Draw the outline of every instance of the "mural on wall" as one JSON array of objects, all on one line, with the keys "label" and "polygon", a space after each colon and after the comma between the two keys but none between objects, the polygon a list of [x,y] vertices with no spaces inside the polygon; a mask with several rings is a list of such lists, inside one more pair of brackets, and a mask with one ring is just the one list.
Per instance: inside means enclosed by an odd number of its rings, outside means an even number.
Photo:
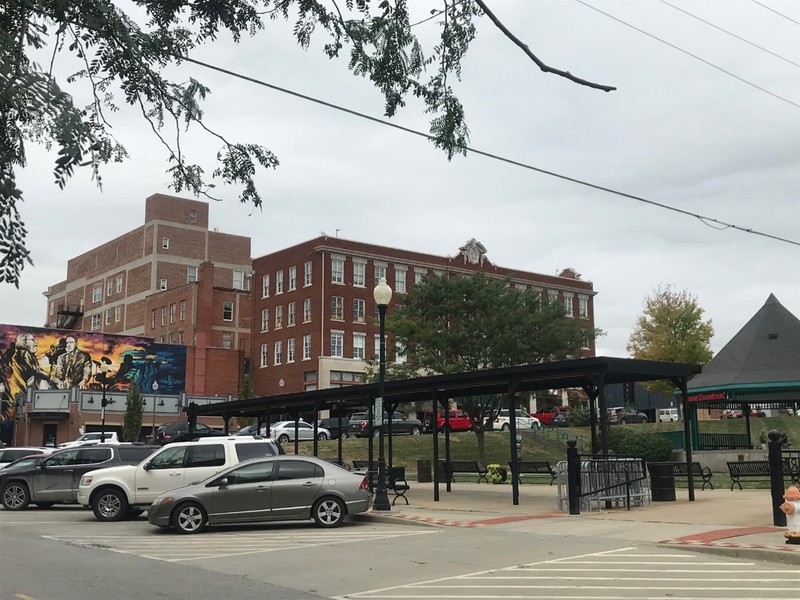
[{"label": "mural on wall", "polygon": [[185,390],[186,346],[154,343],[150,338],[0,324],[0,398],[2,402],[1,421],[13,417],[15,406],[14,399],[31,387],[38,389],[102,389],[104,380],[109,391],[127,391],[134,382],[144,392],[151,390],[154,382],[158,382],[159,393],[177,394]]}]

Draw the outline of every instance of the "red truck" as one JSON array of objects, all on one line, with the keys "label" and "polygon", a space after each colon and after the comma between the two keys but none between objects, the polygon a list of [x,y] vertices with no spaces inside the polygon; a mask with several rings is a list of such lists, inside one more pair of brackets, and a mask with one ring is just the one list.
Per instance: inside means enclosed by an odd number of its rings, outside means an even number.
[{"label": "red truck", "polygon": [[[468,414],[462,410],[449,410],[448,420],[450,431],[467,431],[471,430],[471,423]],[[419,417],[423,424],[423,432],[428,433],[433,431],[432,416],[432,411],[424,411],[424,413]],[[443,432],[445,425],[445,417],[442,411],[437,414],[437,429]]]},{"label": "red truck", "polygon": [[543,426],[551,426],[551,423],[555,415],[568,412],[565,408],[561,407],[555,406],[540,412],[536,412],[533,416],[539,420]]}]

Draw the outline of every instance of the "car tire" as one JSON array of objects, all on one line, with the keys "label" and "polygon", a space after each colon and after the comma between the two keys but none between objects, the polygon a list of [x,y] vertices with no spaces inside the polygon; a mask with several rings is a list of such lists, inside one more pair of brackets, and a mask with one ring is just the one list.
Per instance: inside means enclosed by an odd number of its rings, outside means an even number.
[{"label": "car tire", "polygon": [[624,418],[620,418],[622,419],[619,419],[619,424],[623,424],[622,425],[626,424],[626,420]]},{"label": "car tire", "polygon": [[283,444],[291,440],[287,434],[281,434],[278,438],[278,443]]},{"label": "car tire", "polygon": [[344,520],[346,512],[344,504],[338,498],[330,497],[320,498],[313,506],[312,511],[313,519],[319,527],[326,528],[332,528],[341,526]]},{"label": "car tire", "polygon": [[510,426],[508,423],[504,423],[501,428],[501,431],[508,431],[510,430]]},{"label": "car tire", "polygon": [[415,436],[421,435],[421,428],[417,426],[413,426],[410,431],[410,435]]},{"label": "car tire", "polygon": [[641,417],[640,422],[643,423],[647,423],[647,418],[645,417]]},{"label": "car tire", "polygon": [[317,436],[317,440],[322,441],[328,440],[328,436],[327,434],[323,432],[319,432]]},{"label": "car tire", "polygon": [[19,510],[24,510],[30,504],[30,496],[28,488],[24,483],[18,482],[11,482],[2,487],[2,504],[6,510],[14,511]]},{"label": "car tire", "polygon": [[125,493],[118,489],[112,488],[105,488],[98,491],[94,496],[91,503],[93,512],[98,521],[109,522],[120,521],[124,519],[128,510],[128,502]]},{"label": "car tire", "polygon": [[49,501],[45,502],[36,502],[34,503],[38,508],[43,509],[48,509],[52,508],[55,504],[55,502],[52,502]]},{"label": "car tire", "polygon": [[341,431],[340,433],[340,437],[343,439],[347,439],[350,437],[348,432],[346,431]]},{"label": "car tire", "polygon": [[371,434],[373,438],[381,437],[380,436],[380,429],[374,429]]},{"label": "car tire", "polygon": [[179,505],[172,514],[172,525],[180,534],[193,534],[201,532],[205,527],[207,520],[207,516],[205,511],[202,506],[194,502],[190,502]]}]

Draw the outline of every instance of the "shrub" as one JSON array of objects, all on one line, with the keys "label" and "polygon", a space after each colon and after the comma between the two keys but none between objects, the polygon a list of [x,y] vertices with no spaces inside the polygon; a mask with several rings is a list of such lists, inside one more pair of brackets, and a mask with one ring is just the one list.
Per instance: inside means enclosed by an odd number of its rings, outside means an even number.
[{"label": "shrub", "polygon": [[581,427],[585,427],[590,425],[590,413],[588,409],[582,406],[573,407],[569,414],[570,422],[570,426]]},{"label": "shrub", "polygon": [[649,462],[667,461],[671,458],[672,450],[671,444],[667,438],[656,433],[639,432],[623,427],[612,428],[609,438],[609,446],[615,453],[631,455],[642,456]]}]

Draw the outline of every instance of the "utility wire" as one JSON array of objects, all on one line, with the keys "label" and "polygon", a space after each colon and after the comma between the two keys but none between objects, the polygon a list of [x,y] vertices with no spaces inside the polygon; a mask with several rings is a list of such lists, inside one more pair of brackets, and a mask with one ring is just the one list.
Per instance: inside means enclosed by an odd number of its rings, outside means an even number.
[{"label": "utility wire", "polygon": [[800,68],[800,64],[797,63],[783,56],[769,50],[735,34],[722,28],[691,13],[664,0],[659,0],[664,4],[697,20],[703,23],[737,39],[758,49],[795,66]]},{"label": "utility wire", "polygon": [[620,19],[595,7],[582,0],[574,0],[577,2],[613,20],[666,45],[699,61],[732,77],[750,86],[771,96],[796,107],[800,109],[800,104],[783,97],[755,84],[724,69],[702,58],[658,37],[643,30]]},{"label": "utility wire", "polygon": [[[530,165],[525,163],[467,146],[462,148],[469,152],[553,177],[661,208],[698,219],[704,224],[715,229],[734,229],[742,232],[760,236],[793,245],[800,246],[800,242],[728,223],[631,194],[626,193]],[[435,139],[431,135],[322,100],[217,66],[181,55],[181,60],[261,86],[327,107],[342,112],[433,141]]]},{"label": "utility wire", "polygon": [[756,0],[752,0],[755,4],[759,5],[768,10],[796,24],[800,25],[800,22],[796,21],[793,19],[760,2]]}]

